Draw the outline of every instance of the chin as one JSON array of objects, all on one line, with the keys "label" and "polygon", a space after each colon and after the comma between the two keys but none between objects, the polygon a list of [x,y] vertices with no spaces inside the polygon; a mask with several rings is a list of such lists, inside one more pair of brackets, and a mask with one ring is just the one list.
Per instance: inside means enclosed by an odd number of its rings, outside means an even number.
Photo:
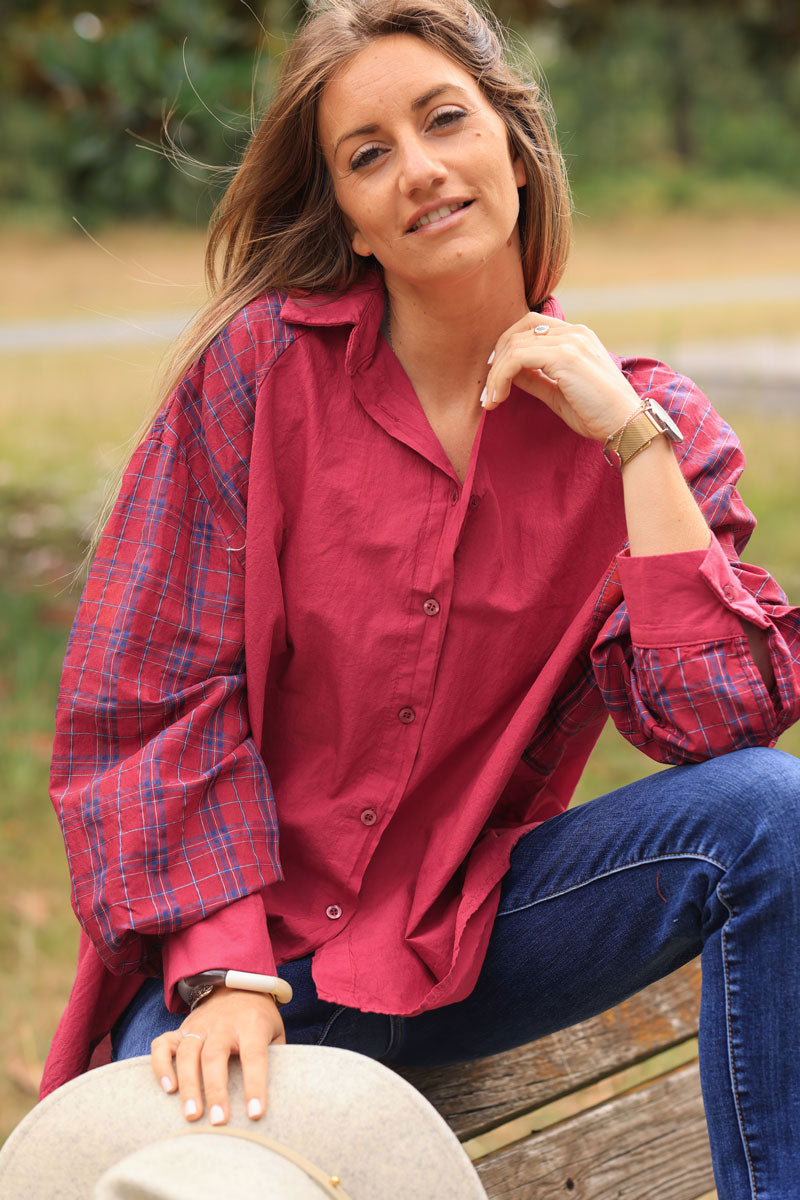
[{"label": "chin", "polygon": [[429,258],[417,271],[384,269],[387,279],[393,275],[404,278],[408,282],[433,286],[460,283],[483,272],[491,273],[496,272],[505,274],[509,269],[522,269],[518,243],[512,232],[512,237],[499,243],[495,242],[481,246],[475,244],[451,247]]}]

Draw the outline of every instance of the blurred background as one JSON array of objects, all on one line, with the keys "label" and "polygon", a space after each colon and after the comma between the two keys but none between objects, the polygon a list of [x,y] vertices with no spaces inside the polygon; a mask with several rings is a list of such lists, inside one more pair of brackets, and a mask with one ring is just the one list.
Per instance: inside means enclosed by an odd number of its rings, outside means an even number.
[{"label": "blurred background", "polygon": [[[80,588],[79,568],[109,478],[129,451],[134,432],[158,400],[158,369],[170,339],[203,298],[202,259],[205,223],[272,85],[275,64],[304,7],[233,0],[144,0],[96,4],[7,0],[0,7],[0,423],[0,911],[0,1141],[34,1102],[44,1055],[70,986],[77,938],[60,835],[47,796],[47,771],[59,667]],[[791,0],[499,0],[494,11],[512,27],[514,45],[546,75],[571,176],[576,212],[573,256],[559,295],[569,318],[593,326],[612,350],[660,355],[696,379],[740,434],[749,463],[741,491],[761,520],[749,557],[773,570],[795,603],[800,602],[797,520],[800,476],[800,5]],[[581,785],[578,802],[656,768],[607,731]],[[173,138],[191,160],[179,168],[162,149],[166,114]],[[800,743],[795,729],[780,743],[797,754]]]}]

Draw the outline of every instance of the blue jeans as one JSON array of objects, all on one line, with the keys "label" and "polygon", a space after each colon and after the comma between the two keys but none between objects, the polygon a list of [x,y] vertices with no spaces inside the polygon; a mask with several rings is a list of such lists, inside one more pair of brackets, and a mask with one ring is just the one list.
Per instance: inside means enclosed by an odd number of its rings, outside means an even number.
[{"label": "blue jeans", "polygon": [[[311,973],[311,956],[280,965],[278,973],[294,987],[293,1001],[281,1009],[288,1042],[340,1045],[395,1066],[439,1065],[478,1058],[518,1046],[601,1012],[702,954],[700,1070],[719,1200],[799,1200],[800,1183],[800,761],[779,751],[749,748],[697,765],[671,768],[557,816],[524,836],[514,847],[485,961],[473,992],[465,1000],[411,1018],[365,1013],[317,999]],[[182,1021],[164,1007],[160,980],[151,980],[140,991],[114,1030],[115,1055],[121,1058],[148,1053],[152,1038]]]}]

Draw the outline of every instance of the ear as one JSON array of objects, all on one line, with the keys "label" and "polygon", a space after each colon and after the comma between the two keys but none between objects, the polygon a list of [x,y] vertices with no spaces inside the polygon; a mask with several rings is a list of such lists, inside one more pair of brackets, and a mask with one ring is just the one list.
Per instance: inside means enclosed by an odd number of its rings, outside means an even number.
[{"label": "ear", "polygon": [[512,160],[512,164],[516,186],[519,188],[526,186],[528,181],[523,162],[521,157],[518,153]]},{"label": "ear", "polygon": [[354,253],[360,256],[367,257],[372,256],[373,252],[366,240],[358,229],[354,229],[351,234],[351,243]]},{"label": "ear", "polygon": [[354,225],[350,218],[342,212],[341,214],[346,234],[356,255],[364,257],[368,257],[372,256],[372,250],[360,232]]}]

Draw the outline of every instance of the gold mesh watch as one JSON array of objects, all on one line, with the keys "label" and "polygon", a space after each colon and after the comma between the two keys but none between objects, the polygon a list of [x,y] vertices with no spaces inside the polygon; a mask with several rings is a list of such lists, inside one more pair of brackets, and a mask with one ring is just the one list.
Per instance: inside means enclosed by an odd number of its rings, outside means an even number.
[{"label": "gold mesh watch", "polygon": [[650,397],[644,397],[640,407],[620,428],[609,435],[603,446],[603,453],[608,463],[619,471],[627,462],[652,442],[658,436],[663,435],[673,442],[681,442],[684,438],[675,422],[659,403]]}]

